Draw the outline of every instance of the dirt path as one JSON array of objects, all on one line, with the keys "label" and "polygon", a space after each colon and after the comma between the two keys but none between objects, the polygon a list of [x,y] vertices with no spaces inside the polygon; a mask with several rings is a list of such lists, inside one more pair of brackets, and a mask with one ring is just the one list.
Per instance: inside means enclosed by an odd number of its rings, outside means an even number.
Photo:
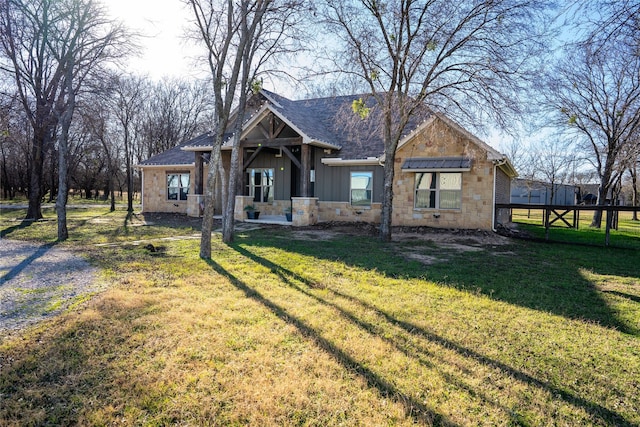
[{"label": "dirt path", "polygon": [[60,313],[67,309],[73,304],[84,299],[87,295],[100,290],[102,285],[96,281],[96,269],[90,266],[86,261],[69,250],[50,244],[46,245],[5,239],[0,239],[0,339],[20,329]]}]

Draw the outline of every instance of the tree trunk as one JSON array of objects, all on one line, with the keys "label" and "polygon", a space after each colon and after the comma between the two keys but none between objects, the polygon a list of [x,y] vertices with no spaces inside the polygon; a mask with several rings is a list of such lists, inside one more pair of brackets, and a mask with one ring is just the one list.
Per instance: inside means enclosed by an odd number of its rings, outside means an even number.
[{"label": "tree trunk", "polygon": [[206,259],[211,259],[211,235],[213,226],[214,204],[214,193],[218,178],[221,161],[221,149],[217,134],[214,143],[210,158],[205,193],[205,207],[203,215],[199,258]]},{"label": "tree trunk", "polygon": [[58,188],[56,204],[58,232],[58,241],[65,241],[68,237],[68,231],[67,224],[66,209],[68,190],[68,166],[67,162],[68,146],[68,139],[69,131],[75,107],[75,94],[73,90],[73,68],[70,64],[66,74],[66,83],[68,96],[66,108],[60,118],[61,130],[58,139]]},{"label": "tree trunk", "polygon": [[[50,186],[48,199],[47,203],[52,203],[56,198],[57,190],[58,188],[56,184],[56,175],[58,178],[58,182],[60,174],[56,174],[56,161],[59,160],[59,154],[57,157],[55,147],[52,147],[50,151],[50,167],[49,176],[50,182],[49,186]],[[58,142],[60,139],[58,136]]]},{"label": "tree trunk", "polygon": [[227,195],[224,207],[223,206],[222,227],[222,240],[226,243],[232,243],[233,241],[234,226],[235,222],[235,201],[237,182],[238,181],[237,176],[239,168],[239,134],[237,131],[234,137],[231,158],[228,183],[226,187],[222,187],[227,189]]},{"label": "tree trunk", "polygon": [[[635,164],[630,168],[630,172],[632,180],[632,206],[639,206],[638,202],[638,198],[639,192],[638,194],[637,177],[637,169]],[[638,212],[633,210],[633,214],[632,221],[638,221]]]},{"label": "tree trunk", "polygon": [[[613,184],[611,181],[614,168],[613,159],[616,157],[608,153],[603,172],[600,176],[601,182],[598,194],[598,200],[597,205],[602,206],[606,205],[606,199],[610,189]],[[591,227],[601,228],[602,216],[602,210],[595,209]]]},{"label": "tree trunk", "polygon": [[[72,115],[72,111],[65,111],[62,117],[62,130],[58,140],[58,189],[56,202],[58,241],[65,241],[68,237],[67,219],[66,212],[66,207],[68,191],[67,179],[68,169],[67,161],[68,135],[68,130]],[[72,108],[70,105],[69,110]]]},{"label": "tree trunk", "polygon": [[126,167],[126,173],[127,197],[127,212],[132,213],[133,211],[133,177],[131,163],[131,152],[128,133],[128,129],[125,129],[125,145]]},{"label": "tree trunk", "polygon": [[131,162],[128,157],[126,166],[127,172],[126,170],[127,178],[127,210],[129,213],[133,212],[133,175],[132,171]]},{"label": "tree trunk", "polygon": [[395,160],[395,151],[386,153],[383,171],[384,171],[383,197],[382,204],[380,235],[380,239],[387,242],[391,240],[392,215],[393,197],[393,183]]},{"label": "tree trunk", "polygon": [[31,161],[30,168],[30,175],[29,192],[28,197],[29,201],[27,213],[25,219],[28,220],[38,220],[42,218],[41,204],[42,190],[41,179],[42,181],[43,157],[44,136],[34,135],[33,140]]},{"label": "tree trunk", "polygon": [[[11,189],[13,186],[9,177],[8,171],[8,167],[2,167],[2,179],[1,179],[3,194],[5,199],[13,199],[11,193]],[[7,165],[6,153],[0,144],[0,151],[2,154],[2,165]]]},{"label": "tree trunk", "polygon": [[241,86],[241,91],[234,130],[233,144],[232,149],[229,172],[228,186],[222,188],[228,188],[226,202],[223,209],[222,238],[223,242],[228,243],[233,242],[233,238],[235,219],[234,215],[235,207],[235,198],[237,189],[238,177],[240,167],[239,163],[240,139],[246,106],[246,92],[244,89],[246,86],[246,76],[243,75]]},{"label": "tree trunk", "polygon": [[596,210],[594,211],[594,215],[590,226],[596,228],[601,228],[602,218],[603,213],[602,209],[598,209],[597,207],[606,205],[606,197],[608,193],[609,188],[601,185],[598,191],[598,200]]}]

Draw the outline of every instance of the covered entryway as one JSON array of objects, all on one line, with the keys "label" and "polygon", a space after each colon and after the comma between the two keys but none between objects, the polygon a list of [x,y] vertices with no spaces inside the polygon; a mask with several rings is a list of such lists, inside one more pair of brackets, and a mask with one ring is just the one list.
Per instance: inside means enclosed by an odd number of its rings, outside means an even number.
[{"label": "covered entryway", "polygon": [[256,203],[267,203],[276,200],[287,200],[296,196],[313,197],[313,192],[311,179],[312,161],[312,146],[304,143],[302,136],[272,112],[268,112],[263,118],[245,132],[240,143],[241,150],[240,159],[242,166],[242,175],[239,180],[242,184],[241,194],[253,196]]}]

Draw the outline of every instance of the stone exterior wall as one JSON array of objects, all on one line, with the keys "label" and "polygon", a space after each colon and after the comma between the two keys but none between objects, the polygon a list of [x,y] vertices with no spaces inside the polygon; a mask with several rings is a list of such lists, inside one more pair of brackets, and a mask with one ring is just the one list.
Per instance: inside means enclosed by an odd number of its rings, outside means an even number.
[{"label": "stone exterior wall", "polygon": [[371,207],[367,208],[361,207],[354,207],[348,202],[331,202],[319,201],[319,217],[320,221],[335,221],[376,223],[380,223],[381,217],[381,203],[372,203]]},{"label": "stone exterior wall", "polygon": [[143,169],[143,196],[142,204],[143,212],[166,212],[187,214],[188,206],[187,200],[171,200],[167,199],[167,174],[172,173],[181,173],[190,172],[190,179],[189,194],[193,194],[195,187],[193,178],[195,170],[193,166],[179,166],[173,169],[157,168],[153,168],[147,167]]},{"label": "stone exterior wall", "polygon": [[[488,153],[467,137],[437,118],[432,124],[400,148],[396,154],[394,188],[393,225],[414,226],[426,226],[444,228],[479,229],[492,229],[493,204],[494,164],[486,158]],[[415,172],[404,172],[400,169],[406,159],[421,157],[443,157],[446,156],[464,156],[472,159],[471,171],[462,173],[462,198],[461,209],[420,209],[414,207]]]},{"label": "stone exterior wall", "polygon": [[234,213],[234,219],[237,221],[244,221],[247,217],[244,209],[245,206],[253,204],[253,198],[250,196],[236,196],[235,200]]},{"label": "stone exterior wall", "polygon": [[292,197],[292,226],[302,226],[315,225],[319,219],[319,205],[318,198],[310,197]]}]

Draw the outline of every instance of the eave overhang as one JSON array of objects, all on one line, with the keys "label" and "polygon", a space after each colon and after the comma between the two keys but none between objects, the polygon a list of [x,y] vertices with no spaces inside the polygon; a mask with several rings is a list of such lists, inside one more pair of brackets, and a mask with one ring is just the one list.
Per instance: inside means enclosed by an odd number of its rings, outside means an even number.
[{"label": "eave overhang", "polygon": [[195,167],[195,163],[181,164],[177,164],[173,163],[175,164],[139,164],[134,166],[134,168],[141,169],[171,169],[190,168]]},{"label": "eave overhang", "polygon": [[472,162],[470,158],[464,157],[432,157],[428,158],[412,158],[406,159],[401,168],[402,172],[466,172],[470,171]]},{"label": "eave overhang", "polygon": [[365,159],[353,159],[331,158],[322,158],[321,163],[328,166],[367,166],[372,165],[377,166],[381,166],[380,157],[369,157]]}]

